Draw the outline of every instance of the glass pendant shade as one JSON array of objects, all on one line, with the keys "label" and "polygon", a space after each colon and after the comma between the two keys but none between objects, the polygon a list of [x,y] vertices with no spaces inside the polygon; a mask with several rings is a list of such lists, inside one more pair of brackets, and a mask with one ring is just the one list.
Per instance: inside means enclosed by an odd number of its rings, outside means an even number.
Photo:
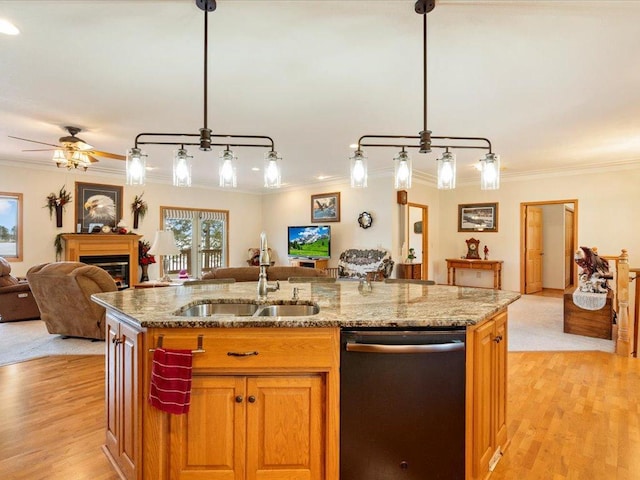
[{"label": "glass pendant shade", "polygon": [[493,153],[487,153],[484,159],[481,159],[481,190],[495,190],[499,189],[500,183],[500,161],[499,156]]},{"label": "glass pendant shade", "polygon": [[231,150],[227,149],[220,154],[219,179],[219,186],[225,188],[233,188],[237,187],[236,160],[237,158]]},{"label": "glass pendant shade", "polygon": [[67,163],[68,163],[63,151],[59,149],[58,149],[54,151],[53,160],[56,164],[57,167],[62,167],[67,165]]},{"label": "glass pendant shade", "polygon": [[455,155],[449,152],[444,152],[441,158],[437,159],[437,188],[445,190],[451,189],[455,189],[456,183],[456,159]]},{"label": "glass pendant shade", "polygon": [[173,185],[180,187],[190,187],[192,180],[192,164],[191,160],[193,157],[188,155],[188,152],[182,148],[174,151],[173,166]]},{"label": "glass pendant shade", "polygon": [[280,188],[281,184],[281,173],[279,160],[281,160],[276,151],[270,151],[265,155],[264,174],[264,188]]},{"label": "glass pendant shade", "polygon": [[410,156],[408,155],[406,151],[402,150],[394,157],[394,187],[398,190],[407,189],[411,188],[412,178],[412,165]]},{"label": "glass pendant shade", "polygon": [[367,187],[367,158],[361,150],[356,150],[350,160],[350,169],[351,187],[356,188],[363,188]]},{"label": "glass pendant shade", "polygon": [[139,148],[132,148],[127,151],[126,160],[126,183],[129,185],[145,185],[146,167],[146,155],[143,154]]}]

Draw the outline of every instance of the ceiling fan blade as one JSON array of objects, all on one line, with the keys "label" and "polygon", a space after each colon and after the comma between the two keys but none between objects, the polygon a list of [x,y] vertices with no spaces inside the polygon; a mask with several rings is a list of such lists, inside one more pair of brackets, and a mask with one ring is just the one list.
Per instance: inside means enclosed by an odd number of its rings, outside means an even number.
[{"label": "ceiling fan blade", "polygon": [[46,145],[58,148],[62,148],[59,145],[42,142],[13,136],[9,136],[9,138],[12,138],[24,141]]},{"label": "ceiling fan blade", "polygon": [[49,151],[53,151],[57,149],[52,149],[48,148],[50,149],[25,149],[20,151],[25,152],[32,152]]},{"label": "ceiling fan blade", "polygon": [[99,160],[92,156],[87,154],[87,156],[89,160],[91,163],[95,163],[99,162]]},{"label": "ceiling fan blade", "polygon": [[102,151],[94,150],[91,152],[95,155],[103,157],[108,158],[119,160],[126,160],[126,156],[111,153]]}]

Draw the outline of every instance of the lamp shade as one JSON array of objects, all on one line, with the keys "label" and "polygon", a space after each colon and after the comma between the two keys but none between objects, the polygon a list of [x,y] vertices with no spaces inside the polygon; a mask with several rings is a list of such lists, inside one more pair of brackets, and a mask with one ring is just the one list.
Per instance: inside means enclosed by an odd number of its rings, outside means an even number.
[{"label": "lamp shade", "polygon": [[484,159],[481,160],[481,190],[495,190],[499,189],[500,183],[500,160],[499,156],[493,153],[487,153]]},{"label": "lamp shade", "polygon": [[404,149],[394,157],[394,186],[396,190],[410,189],[412,182],[412,168],[411,159]]},{"label": "lamp shade", "polygon": [[156,255],[161,255],[165,256],[170,255],[178,255],[180,251],[176,244],[174,232],[170,230],[160,230],[155,233],[154,242],[149,250],[149,254]]},{"label": "lamp shade", "polygon": [[191,160],[193,157],[188,155],[188,152],[182,148],[174,151],[173,168],[173,186],[186,187],[191,186],[192,178],[192,173],[191,175],[192,167]]},{"label": "lamp shade", "polygon": [[126,181],[128,185],[145,185],[146,167],[146,162],[145,155],[137,148],[132,148],[127,151],[126,160]]},{"label": "lamp shade", "polygon": [[367,188],[367,158],[362,150],[356,150],[350,160],[350,169],[351,187],[356,188]]},{"label": "lamp shade", "polygon": [[236,157],[234,153],[228,149],[226,149],[220,154],[219,177],[219,186],[225,188],[237,188],[237,178],[235,161]]},{"label": "lamp shade", "polygon": [[436,160],[437,164],[437,188],[447,190],[456,188],[456,159],[455,155],[447,151],[443,153],[442,157]]},{"label": "lamp shade", "polygon": [[265,155],[264,178],[264,188],[280,188],[281,184],[281,172],[279,162],[280,158],[276,151],[270,151]]}]

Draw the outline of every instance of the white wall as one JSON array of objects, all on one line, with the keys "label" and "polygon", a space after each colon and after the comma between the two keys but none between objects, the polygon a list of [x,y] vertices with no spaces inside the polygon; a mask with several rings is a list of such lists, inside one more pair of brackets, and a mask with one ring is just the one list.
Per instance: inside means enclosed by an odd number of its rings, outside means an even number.
[{"label": "white wall", "polygon": [[[578,243],[582,245],[597,246],[601,254],[619,254],[622,248],[629,250],[630,266],[640,266],[640,227],[638,222],[637,207],[640,197],[640,165],[635,168],[582,174],[570,176],[559,175],[550,177],[503,181],[499,191],[481,191],[478,186],[459,187],[452,191],[442,192],[440,199],[440,248],[432,258],[437,264],[436,281],[446,282],[445,258],[460,256],[465,252],[465,239],[473,236],[481,240],[481,249],[486,244],[490,250],[489,259],[503,259],[503,289],[520,291],[520,203],[553,200],[578,199]],[[457,204],[499,202],[499,231],[495,233],[457,233]],[[458,276],[460,283],[491,285],[491,276],[487,273],[482,279],[470,278],[474,275]]]},{"label": "white wall", "polygon": [[[90,169],[86,172],[52,168],[17,168],[0,165],[0,191],[23,193],[23,223],[23,262],[12,262],[12,275],[23,276],[30,267],[39,263],[55,261],[54,241],[57,234],[75,232],[75,182],[123,185],[123,178],[93,175]],[[244,265],[249,247],[258,246],[261,222],[261,196],[219,190],[196,188],[181,188],[160,184],[148,184],[143,187],[123,187],[123,214],[125,222],[132,228],[133,222],[130,206],[135,195],[144,192],[144,199],[150,208],[136,231],[152,243],[155,231],[160,227],[160,206],[173,206],[229,210],[230,265]],[[47,194],[58,191],[64,184],[72,196],[72,202],[64,208],[63,228],[55,228],[55,216],[51,220],[45,207]],[[158,264],[150,266],[149,277],[155,279],[158,275]]]},{"label": "white wall", "polygon": [[[323,186],[314,186],[304,189],[271,193],[264,196],[262,205],[263,219],[262,224],[269,240],[269,247],[276,252],[278,264],[287,264],[287,226],[311,224],[311,195],[335,192],[340,192],[341,202],[341,221],[327,223],[332,230],[331,258],[328,265],[332,267],[337,266],[340,253],[349,248],[364,248],[381,247],[390,251],[394,260],[398,261],[397,231],[395,227],[397,223],[396,194],[390,178],[369,178],[367,189],[352,189],[349,184],[338,184]],[[370,212],[373,219],[372,226],[367,229],[359,228],[358,215],[364,211]]]}]

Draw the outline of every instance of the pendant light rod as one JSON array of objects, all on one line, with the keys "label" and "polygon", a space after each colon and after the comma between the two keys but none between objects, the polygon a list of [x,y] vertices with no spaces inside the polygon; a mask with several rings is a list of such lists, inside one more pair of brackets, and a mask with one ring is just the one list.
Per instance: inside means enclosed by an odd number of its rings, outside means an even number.
[{"label": "pendant light rod", "polygon": [[[214,134],[208,126],[208,47],[209,40],[208,29],[208,14],[216,9],[216,0],[195,0],[196,6],[204,12],[203,79],[203,127],[199,129],[199,133],[163,133],[147,132],[138,134],[135,138],[133,153],[138,156],[145,156],[139,149],[139,145],[167,145],[180,146],[181,151],[186,146],[196,146],[203,151],[210,151],[212,146],[225,147],[228,151],[230,147],[253,147],[270,149],[267,154],[271,158],[279,159],[275,150],[274,140],[270,137],[262,135],[244,135]],[[199,138],[199,142],[186,142],[179,137],[194,137]],[[165,138],[156,140],[148,137],[163,137]]]},{"label": "pendant light rod", "polygon": [[[427,24],[427,14],[435,8],[435,0],[417,0],[414,5],[415,12],[423,16],[423,50],[422,54],[423,60],[423,127],[417,136],[413,135],[364,135],[359,138],[354,156],[350,158],[352,166],[351,183],[353,188],[366,186],[366,173],[363,178],[354,182],[353,165],[354,161],[360,162],[360,166],[366,160],[366,156],[361,147],[386,147],[401,148],[403,152],[407,148],[418,148],[420,153],[430,153],[432,148],[445,149],[448,155],[450,149],[476,149],[488,151],[484,159],[479,160],[485,164],[489,163],[497,172],[496,179],[499,175],[499,157],[492,152],[492,145],[489,139],[484,137],[434,136],[428,128],[428,56],[427,39],[428,35]],[[500,182],[496,181],[490,186],[482,189],[495,189]],[[432,144],[432,140],[441,140],[440,144]],[[392,140],[406,140],[404,142]],[[413,143],[416,139],[418,144]]]}]

